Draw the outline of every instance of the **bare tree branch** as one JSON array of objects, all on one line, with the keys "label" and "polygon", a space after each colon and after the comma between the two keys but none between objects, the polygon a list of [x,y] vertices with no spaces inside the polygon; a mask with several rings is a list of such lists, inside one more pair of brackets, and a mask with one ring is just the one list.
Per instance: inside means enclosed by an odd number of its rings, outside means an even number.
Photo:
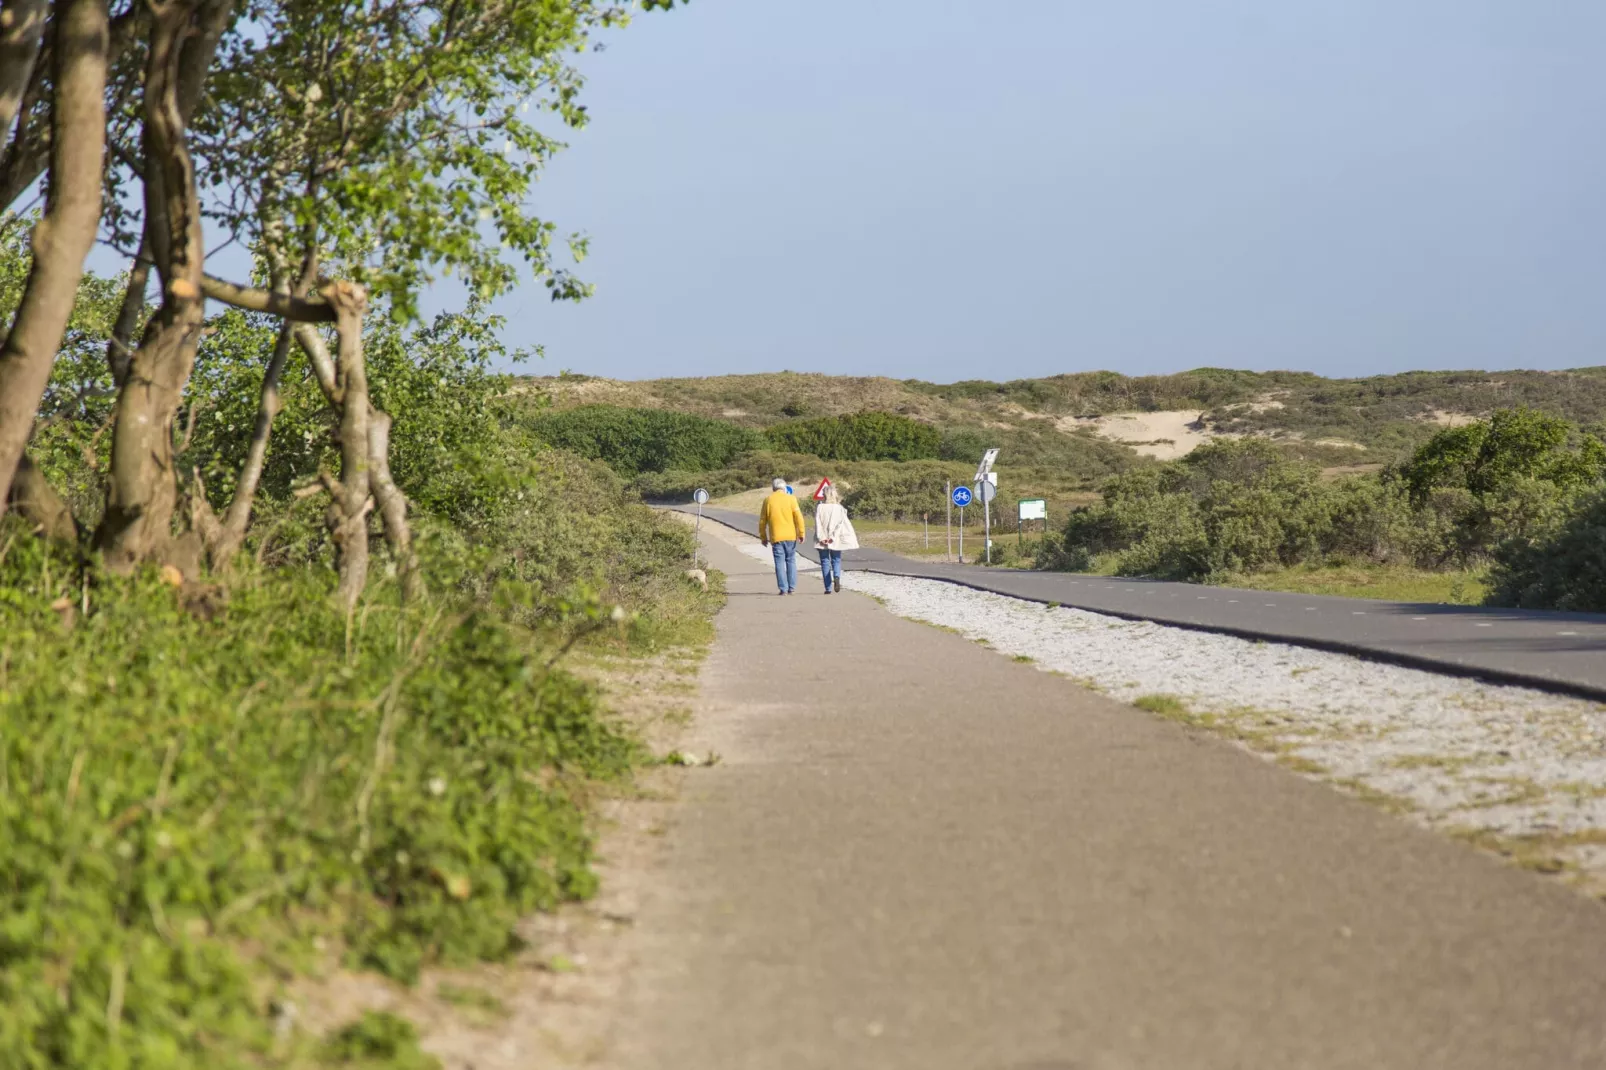
[{"label": "bare tree branch", "polygon": [[206,297],[244,310],[269,313],[299,323],[319,323],[336,322],[336,313],[332,306],[321,298],[296,296],[242,285],[206,274],[202,281],[202,291]]}]

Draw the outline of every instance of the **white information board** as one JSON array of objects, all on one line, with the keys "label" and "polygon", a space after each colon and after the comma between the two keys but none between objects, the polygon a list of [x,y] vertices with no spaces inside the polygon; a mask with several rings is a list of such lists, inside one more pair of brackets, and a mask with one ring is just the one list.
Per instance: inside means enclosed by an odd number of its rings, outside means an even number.
[{"label": "white information board", "polygon": [[1046,520],[1046,499],[1026,499],[1018,501],[1018,517],[1020,521],[1037,520]]}]

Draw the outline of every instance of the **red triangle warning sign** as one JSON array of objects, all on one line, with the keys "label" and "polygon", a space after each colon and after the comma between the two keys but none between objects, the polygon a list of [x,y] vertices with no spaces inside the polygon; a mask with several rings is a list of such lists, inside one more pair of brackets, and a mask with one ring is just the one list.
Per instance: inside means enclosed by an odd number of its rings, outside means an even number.
[{"label": "red triangle warning sign", "polygon": [[817,502],[824,500],[826,492],[832,485],[828,478],[822,478],[813,495],[812,499]]}]

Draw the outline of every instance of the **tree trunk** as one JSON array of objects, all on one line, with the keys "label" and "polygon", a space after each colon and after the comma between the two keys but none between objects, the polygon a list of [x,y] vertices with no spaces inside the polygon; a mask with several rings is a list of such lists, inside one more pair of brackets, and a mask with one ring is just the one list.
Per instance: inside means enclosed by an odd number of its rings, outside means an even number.
[{"label": "tree trunk", "polygon": [[147,217],[165,225],[148,227],[165,291],[163,303],[148,326],[142,344],[133,356],[116,404],[106,512],[95,540],[110,568],[126,571],[139,561],[160,557],[171,539],[177,488],[173,457],[173,424],[193,365],[204,315],[202,290],[204,243],[193,163],[187,147],[178,90],[181,50],[195,4],[168,3],[155,7],[146,75]]},{"label": "tree trunk", "polygon": [[400,575],[403,599],[410,601],[417,595],[418,575],[417,563],[413,552],[407,514],[408,501],[392,477],[388,459],[391,416],[370,405],[369,428],[369,459],[372,489],[378,510],[383,518],[385,535]]},{"label": "tree trunk", "polygon": [[32,234],[33,260],[28,282],[0,356],[0,513],[7,498],[35,418],[65,326],[71,314],[86,257],[94,239],[102,205],[101,184],[105,145],[104,97],[107,73],[108,17],[106,0],[64,0],[58,11],[53,48],[55,64],[55,95],[52,107],[52,149],[50,189],[46,212]]},{"label": "tree trunk", "polygon": [[336,548],[341,602],[348,611],[354,607],[366,584],[368,561],[368,514],[371,509],[369,451],[370,408],[363,350],[362,321],[368,303],[364,288],[342,280],[328,287],[324,294],[336,312],[336,327],[339,339],[338,360],[340,415],[341,472],[329,513],[331,529]]},{"label": "tree trunk", "polygon": [[[388,459],[391,417],[369,401],[369,444],[370,485],[384,523],[385,536],[401,573],[403,597],[410,599],[416,595],[420,576],[413,548],[407,516],[408,501],[392,477]],[[344,401],[335,366],[322,337],[309,323],[296,325],[295,333],[331,406],[342,413]]]},{"label": "tree trunk", "polygon": [[246,533],[255,497],[264,468],[273,422],[282,406],[279,385],[293,340],[294,323],[284,321],[260,389],[259,404],[250,446],[228,509],[219,523],[215,536],[208,538],[209,555],[214,569],[226,567],[238,552]]},{"label": "tree trunk", "polygon": [[127,380],[133,352],[133,336],[144,308],[149,277],[149,238],[147,233],[142,235],[140,244],[130,268],[130,275],[124,298],[107,347],[107,363],[114,384],[119,390]]},{"label": "tree trunk", "polygon": [[0,142],[7,140],[33,72],[41,46],[48,5],[47,0],[0,0]]},{"label": "tree trunk", "polygon": [[76,544],[78,535],[77,525],[70,510],[42,473],[24,453],[20,460],[10,489],[9,503],[14,510],[33,525],[39,535],[52,540]]}]

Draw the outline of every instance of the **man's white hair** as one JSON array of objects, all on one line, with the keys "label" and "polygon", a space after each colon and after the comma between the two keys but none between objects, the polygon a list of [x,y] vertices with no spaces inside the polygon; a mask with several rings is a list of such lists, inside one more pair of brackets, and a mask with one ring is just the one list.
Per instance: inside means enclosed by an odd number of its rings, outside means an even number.
[{"label": "man's white hair", "polygon": [[775,477],[772,481],[772,489],[777,491],[784,490],[786,486],[786,481],[780,477]]}]

